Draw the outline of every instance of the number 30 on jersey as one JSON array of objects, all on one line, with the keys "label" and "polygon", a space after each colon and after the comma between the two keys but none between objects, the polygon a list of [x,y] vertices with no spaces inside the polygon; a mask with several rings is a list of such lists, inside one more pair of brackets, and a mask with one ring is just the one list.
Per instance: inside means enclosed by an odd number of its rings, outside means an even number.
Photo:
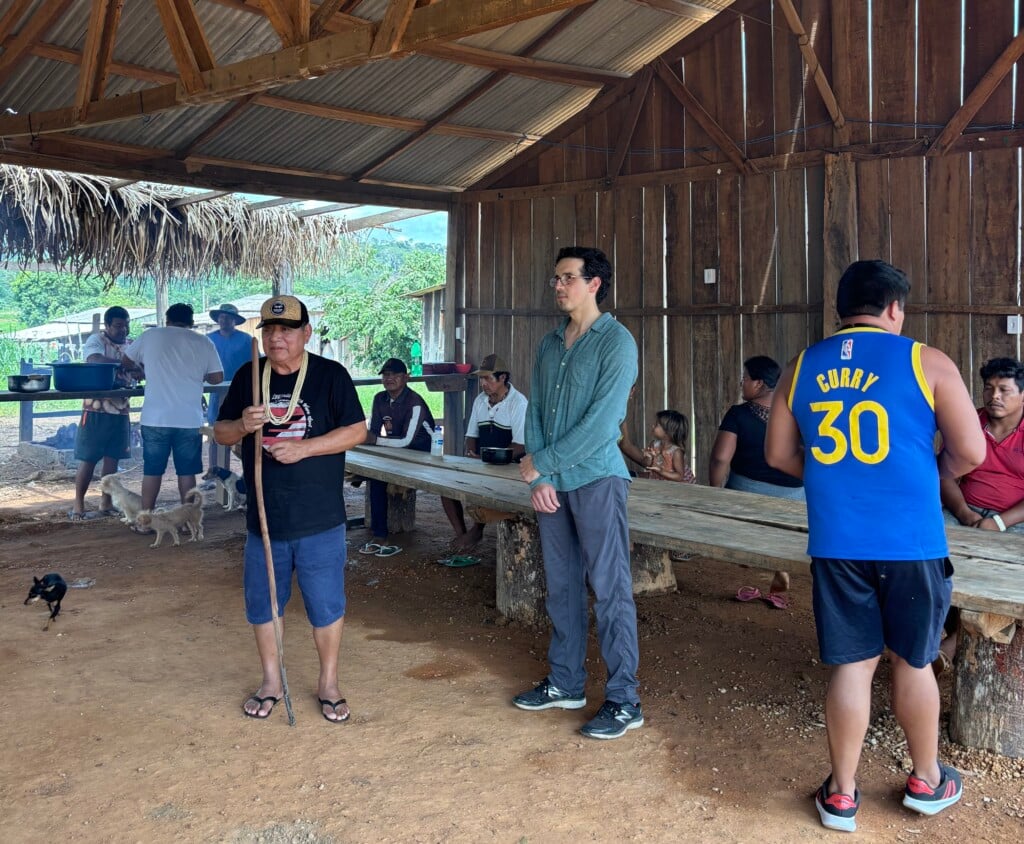
[{"label": "number 30 on jersey", "polygon": [[[809,451],[817,462],[828,465],[840,462],[850,453],[857,461],[867,464],[876,464],[885,460],[890,451],[888,415],[884,407],[875,401],[861,400],[848,408],[843,401],[824,401],[810,403],[812,412],[824,414],[818,424],[818,433],[820,437],[833,443],[833,447],[827,451],[815,444]],[[869,437],[873,428],[875,435],[872,439],[875,449],[871,452],[865,451],[863,432],[868,432]]]}]

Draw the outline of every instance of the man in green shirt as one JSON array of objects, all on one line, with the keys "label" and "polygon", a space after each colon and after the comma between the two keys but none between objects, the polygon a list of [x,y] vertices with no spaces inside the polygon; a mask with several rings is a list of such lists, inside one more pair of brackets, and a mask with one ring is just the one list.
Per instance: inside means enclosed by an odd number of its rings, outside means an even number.
[{"label": "man in green shirt", "polygon": [[638,663],[637,624],[630,567],[627,501],[629,474],[617,444],[629,394],[638,372],[637,346],[630,332],[598,307],[610,288],[612,269],[604,253],[594,248],[574,246],[560,250],[551,284],[559,311],[566,317],[561,325],[541,340],[533,372],[525,435],[527,452],[520,464],[521,477],[530,484],[540,533],[548,593],[546,608],[554,626],[549,652],[550,674],[534,689],[516,696],[512,703],[524,710],[585,708],[586,656],[588,625],[587,583],[595,593],[598,636],[608,674],[604,704],[580,732],[591,738],[614,739],[643,724],[636,674]]}]

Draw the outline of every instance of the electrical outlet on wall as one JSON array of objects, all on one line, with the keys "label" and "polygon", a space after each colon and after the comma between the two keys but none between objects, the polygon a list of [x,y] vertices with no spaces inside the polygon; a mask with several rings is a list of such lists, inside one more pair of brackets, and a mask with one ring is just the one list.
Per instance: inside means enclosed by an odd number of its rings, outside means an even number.
[{"label": "electrical outlet on wall", "polygon": [[717,271],[713,268],[704,268],[704,284],[715,284],[717,279]]},{"label": "electrical outlet on wall", "polygon": [[1022,317],[1019,315],[1007,315],[1007,333],[1013,335],[1020,335],[1022,332]]}]

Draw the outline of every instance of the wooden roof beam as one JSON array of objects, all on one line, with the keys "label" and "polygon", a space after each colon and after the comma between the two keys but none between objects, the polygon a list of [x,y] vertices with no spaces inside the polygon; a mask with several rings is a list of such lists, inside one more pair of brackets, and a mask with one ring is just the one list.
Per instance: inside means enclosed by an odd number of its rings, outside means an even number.
[{"label": "wooden roof beam", "polygon": [[429,210],[415,209],[396,209],[390,211],[346,221],[346,228],[349,233],[363,229],[383,226],[393,222],[416,217],[435,212]]},{"label": "wooden roof beam", "polygon": [[[142,90],[130,96],[98,100],[83,121],[73,107],[26,114],[0,116],[0,137],[54,133],[135,118],[185,106],[230,100],[246,94],[265,91],[279,85],[362,65],[368,62],[375,25],[368,24],[312,42],[203,72],[206,89],[202,91],[181,91],[176,84]],[[402,41],[400,52],[413,52],[430,42],[458,38],[510,25],[520,21],[581,5],[588,0],[462,0],[446,0],[446,3],[416,8]],[[62,4],[71,0],[51,0]]]},{"label": "wooden roof beam", "polygon": [[[175,83],[179,77],[174,73],[144,66],[114,61],[110,61],[109,66],[109,72],[124,77],[160,84]],[[43,42],[33,46],[30,51],[32,55],[49,60],[73,64],[80,64],[84,61],[82,52],[58,45]]]},{"label": "wooden roof beam", "polygon": [[13,29],[21,19],[28,8],[31,4],[33,0],[15,0],[12,4],[0,19],[0,41],[5,40]]},{"label": "wooden roof beam", "polygon": [[501,71],[551,82],[589,88],[601,88],[609,84],[616,84],[629,77],[628,73],[584,67],[481,49],[460,44],[437,42],[420,48],[417,53],[461,64],[475,66],[490,70]]},{"label": "wooden roof beam", "polygon": [[663,60],[659,59],[656,62],[656,72],[672,94],[683,107],[697,122],[736,168],[740,172],[750,175],[756,171],[735,143],[693,95],[685,85]]},{"label": "wooden roof beam", "polygon": [[718,12],[696,3],[685,0],[632,0],[635,4],[644,5],[680,17],[704,23],[712,19]]},{"label": "wooden roof beam", "polygon": [[653,79],[653,73],[651,67],[647,66],[640,73],[640,78],[631,98],[629,110],[622,124],[614,152],[608,166],[608,176],[611,178],[619,175],[629,150],[630,143],[634,134],[639,117],[650,90]]},{"label": "wooden roof beam", "polygon": [[310,23],[310,37],[314,38],[318,37],[326,30],[328,22],[332,19],[337,12],[341,10],[343,5],[346,7],[345,11],[350,11],[360,0],[354,2],[343,0],[323,0],[313,14]]},{"label": "wooden roof beam", "polygon": [[[371,174],[393,160],[421,139],[444,123],[451,117],[495,87],[510,74],[506,71],[499,71],[481,83],[429,121],[425,126],[380,155],[360,171],[353,175],[353,179],[360,180]],[[597,0],[590,0],[572,9],[544,32],[525,47],[523,52],[528,56],[552,41],[573,24]],[[531,144],[540,138],[525,135],[519,142],[528,139]]]},{"label": "wooden roof beam", "polygon": [[1024,31],[1021,31],[1008,45],[971,92],[932,145],[927,154],[931,157],[945,155],[961,136],[972,119],[985,104],[1024,52]]},{"label": "wooden roof beam", "polygon": [[313,217],[348,209],[359,206],[355,203],[333,203],[323,206],[294,212],[294,215],[299,218]]},{"label": "wooden roof beam", "polygon": [[172,54],[179,71],[182,84],[188,94],[195,94],[207,90],[208,84],[203,74],[215,67],[214,57],[195,9],[190,0],[155,0],[159,12]]},{"label": "wooden roof beam", "polygon": [[390,0],[381,23],[378,28],[371,46],[369,56],[373,59],[396,54],[416,6],[417,0]]},{"label": "wooden roof beam", "polygon": [[0,57],[0,85],[6,83],[14,69],[23,60],[30,50],[54,24],[59,16],[63,14],[71,4],[72,0],[45,0],[33,15],[23,24],[17,35],[13,37]]},{"label": "wooden roof beam", "polygon": [[88,29],[83,52],[75,103],[83,115],[87,115],[89,103],[103,96],[112,56],[113,48],[124,0],[92,0]]},{"label": "wooden roof beam", "polygon": [[295,204],[301,200],[283,197],[282,198],[272,199],[249,204],[248,207],[251,211],[263,210],[286,205]]},{"label": "wooden roof beam", "polygon": [[286,0],[259,0],[262,10],[280,39],[283,46],[288,47],[303,43],[300,39],[295,27],[295,20]]},{"label": "wooden roof beam", "polygon": [[792,0],[777,0],[791,30],[797,37],[799,48],[809,72],[832,120],[835,130],[840,130],[844,127],[846,122],[834,93],[811,44],[800,17],[793,4]]},{"label": "wooden roof beam", "polygon": [[200,203],[232,194],[232,191],[220,190],[212,190],[201,193],[188,195],[184,195],[168,203],[168,208],[178,208]]}]

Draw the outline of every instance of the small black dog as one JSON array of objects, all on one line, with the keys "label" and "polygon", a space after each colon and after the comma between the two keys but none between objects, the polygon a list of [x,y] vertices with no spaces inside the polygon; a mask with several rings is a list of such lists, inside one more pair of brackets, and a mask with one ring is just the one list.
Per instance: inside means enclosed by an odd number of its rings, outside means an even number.
[{"label": "small black dog", "polygon": [[50,615],[47,625],[57,617],[61,609],[61,602],[67,591],[67,585],[62,576],[56,573],[49,573],[41,579],[33,577],[34,583],[24,603],[25,604],[41,599],[45,601],[50,609]]}]

